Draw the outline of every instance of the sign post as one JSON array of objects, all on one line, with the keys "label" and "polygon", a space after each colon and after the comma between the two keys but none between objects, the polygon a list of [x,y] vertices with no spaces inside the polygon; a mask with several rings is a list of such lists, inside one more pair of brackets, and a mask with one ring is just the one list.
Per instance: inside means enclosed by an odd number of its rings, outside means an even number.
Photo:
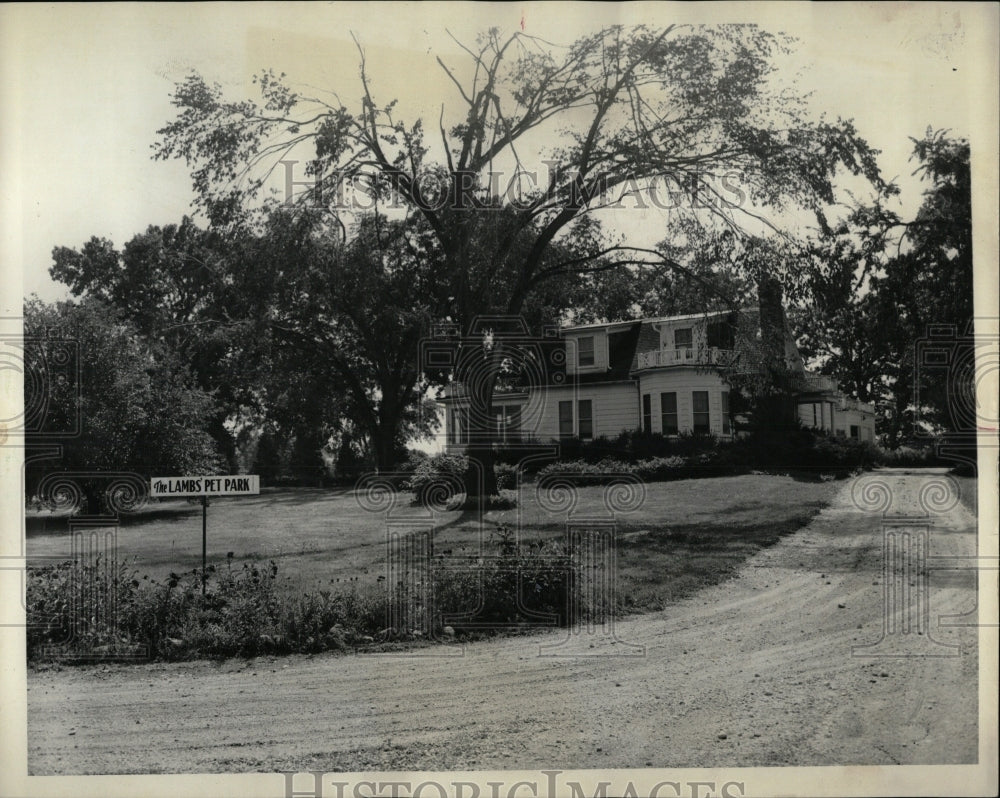
[{"label": "sign post", "polygon": [[208,500],[207,496],[201,496],[202,511],[202,593],[204,598],[206,593],[207,573],[207,512]]},{"label": "sign post", "polygon": [[207,515],[208,497],[213,496],[225,496],[256,495],[260,493],[258,475],[240,475],[217,476],[152,477],[150,495],[155,498],[183,498],[200,497],[202,506],[202,595],[206,595],[207,575]]}]

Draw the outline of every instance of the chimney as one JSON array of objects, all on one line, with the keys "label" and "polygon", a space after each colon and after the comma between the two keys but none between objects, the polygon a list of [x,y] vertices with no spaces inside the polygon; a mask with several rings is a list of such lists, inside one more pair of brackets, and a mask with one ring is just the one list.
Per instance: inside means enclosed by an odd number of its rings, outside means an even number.
[{"label": "chimney", "polygon": [[780,282],[775,276],[764,274],[758,280],[758,299],[762,352],[766,362],[783,366],[785,358],[785,322],[783,304],[783,290]]}]

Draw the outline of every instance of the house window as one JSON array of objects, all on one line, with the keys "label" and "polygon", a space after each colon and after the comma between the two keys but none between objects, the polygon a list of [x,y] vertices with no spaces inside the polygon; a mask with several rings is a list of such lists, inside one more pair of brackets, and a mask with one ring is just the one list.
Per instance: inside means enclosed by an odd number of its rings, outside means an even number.
[{"label": "house window", "polygon": [[507,408],[508,412],[507,421],[507,442],[517,443],[521,442],[522,437],[521,432],[521,419],[522,411],[520,406],[512,406]]},{"label": "house window", "polygon": [[674,341],[675,349],[691,349],[693,345],[692,328],[682,328],[674,330]]},{"label": "house window", "polygon": [[677,396],[676,392],[666,392],[660,394],[662,432],[666,435],[678,434]]},{"label": "house window", "polygon": [[521,410],[519,406],[505,406],[494,409],[494,420],[495,438],[498,443],[505,444],[520,441],[520,420]]},{"label": "house window", "polygon": [[592,400],[580,400],[578,403],[578,420],[579,430],[578,434],[581,439],[593,439],[593,433]]},{"label": "house window", "polygon": [[642,431],[645,433],[651,433],[651,394],[644,394],[642,398]]},{"label": "house window", "polygon": [[580,367],[593,366],[595,362],[594,345],[594,337],[590,336],[578,339],[578,364]]},{"label": "house window", "polygon": [[850,425],[850,437],[853,439],[860,439],[860,429],[858,425]]},{"label": "house window", "polygon": [[693,419],[693,431],[696,433],[710,433],[709,401],[709,391],[694,391],[692,395]]},{"label": "house window", "polygon": [[812,414],[813,416],[812,427],[815,428],[818,426],[817,417],[817,407],[816,403],[812,403]]},{"label": "house window", "polygon": [[730,411],[730,394],[726,391],[721,392],[722,416],[722,428],[723,434],[731,434],[732,430]]},{"label": "house window", "polygon": [[559,434],[561,438],[569,438],[573,436],[573,401],[560,401],[558,405],[559,423]]},{"label": "house window", "polygon": [[451,412],[451,418],[450,439],[453,444],[467,444],[469,441],[469,408],[454,408]]},{"label": "house window", "polygon": [[735,348],[734,334],[733,325],[727,321],[708,323],[706,331],[706,342],[708,347],[726,350],[731,350]]}]

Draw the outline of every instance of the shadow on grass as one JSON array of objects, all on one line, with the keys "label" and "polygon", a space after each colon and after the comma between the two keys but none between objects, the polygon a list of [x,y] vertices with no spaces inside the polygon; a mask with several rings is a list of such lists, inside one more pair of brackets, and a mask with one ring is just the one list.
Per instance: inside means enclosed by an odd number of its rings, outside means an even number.
[{"label": "shadow on grass", "polygon": [[617,574],[620,609],[623,613],[657,611],[704,588],[717,584],[735,576],[740,566],[753,555],[807,526],[816,515],[817,509],[802,508],[799,512],[770,520],[729,523],[709,522],[645,528],[641,530],[622,532],[617,560]]}]

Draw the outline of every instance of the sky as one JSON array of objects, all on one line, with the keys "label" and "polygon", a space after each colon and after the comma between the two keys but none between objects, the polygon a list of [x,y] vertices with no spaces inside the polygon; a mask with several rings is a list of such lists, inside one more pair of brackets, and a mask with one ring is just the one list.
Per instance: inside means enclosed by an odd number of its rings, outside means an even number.
[{"label": "sky", "polygon": [[[787,32],[798,39],[797,53],[781,62],[783,78],[796,74],[814,112],[854,119],[861,134],[883,153],[879,160],[886,177],[901,179],[903,214],[919,207],[921,186],[913,179],[909,136],[921,136],[928,125],[971,136],[974,156],[996,152],[995,76],[996,56],[997,6],[989,4],[797,4],[577,4],[571,3],[443,4],[131,4],[8,4],[0,8],[0,149],[3,153],[1,259],[8,279],[21,270],[23,295],[34,293],[50,301],[68,294],[47,276],[53,246],[79,247],[92,236],[109,237],[118,247],[151,224],[172,224],[191,211],[192,192],[185,164],[151,160],[156,131],[173,117],[170,96],[174,83],[196,70],[237,98],[251,93],[250,76],[264,68],[286,72],[295,85],[355,99],[359,94],[358,61],[352,34],[364,45],[379,102],[398,97],[401,116],[422,115],[435,126],[440,107],[457,108],[457,95],[433,59],[459,64],[461,52],[450,36],[471,43],[477,32],[494,25],[510,32],[518,27],[561,44],[608,23],[756,22],[770,30]],[[662,221],[634,212],[623,225],[637,239],[662,226]],[[5,303],[8,316],[20,299],[9,291]]]}]

